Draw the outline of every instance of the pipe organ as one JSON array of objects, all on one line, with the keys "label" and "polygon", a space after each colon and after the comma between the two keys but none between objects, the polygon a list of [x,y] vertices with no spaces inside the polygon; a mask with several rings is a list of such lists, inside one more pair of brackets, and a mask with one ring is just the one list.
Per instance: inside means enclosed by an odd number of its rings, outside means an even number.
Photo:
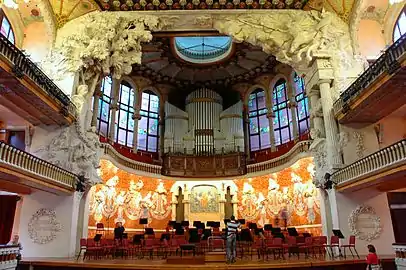
[{"label": "pipe organ", "polygon": [[244,152],[244,146],[243,121],[242,116],[243,106],[241,101],[223,111],[222,97],[212,90],[205,88],[201,88],[188,95],[185,101],[186,106],[184,111],[167,102],[165,105],[165,132],[164,137],[165,153],[180,153],[189,155],[206,156],[229,153]]}]

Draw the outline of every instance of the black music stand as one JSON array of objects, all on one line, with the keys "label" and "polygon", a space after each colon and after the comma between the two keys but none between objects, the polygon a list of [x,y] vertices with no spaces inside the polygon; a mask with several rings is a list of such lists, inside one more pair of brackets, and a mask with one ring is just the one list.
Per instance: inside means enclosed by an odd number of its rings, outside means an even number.
[{"label": "black music stand", "polygon": [[154,229],[152,228],[145,228],[145,235],[154,235]]},{"label": "black music stand", "polygon": [[249,242],[253,242],[253,240],[250,230],[247,228],[243,229],[242,228],[240,235],[240,241]]},{"label": "black music stand", "polygon": [[245,219],[238,219],[238,222],[242,225],[244,225],[246,223]]},{"label": "black music stand", "polygon": [[267,231],[272,231],[273,226],[271,225],[273,224],[265,224],[264,226],[264,230]]},{"label": "black music stand", "polygon": [[259,234],[264,232],[263,228],[256,228],[255,231],[255,235],[261,235]]},{"label": "black music stand", "polygon": [[169,221],[168,224],[168,226],[174,228],[175,227],[176,221]]},{"label": "black music stand", "polygon": [[139,224],[142,225],[147,225],[148,223],[148,219],[147,218],[143,218],[139,220]]},{"label": "black music stand", "polygon": [[216,222],[212,221],[207,221],[206,224],[207,227],[213,227],[213,224]]},{"label": "black music stand", "polygon": [[220,222],[213,222],[212,224],[212,228],[220,228]]},{"label": "black music stand", "polygon": [[198,228],[201,223],[201,221],[193,221],[193,227]]},{"label": "black music stand", "polygon": [[202,240],[207,240],[211,235],[212,237],[212,234],[211,229],[204,229],[203,233]]},{"label": "black music stand", "polygon": [[189,231],[189,243],[199,243],[200,241],[198,233],[198,229],[196,228],[190,228]]},{"label": "black music stand", "polygon": [[189,221],[182,221],[181,224],[182,227],[189,227]]},{"label": "black music stand", "polygon": [[257,229],[257,224],[255,223],[249,223],[249,224],[248,228],[253,230]]},{"label": "black music stand", "polygon": [[181,228],[177,228],[175,231],[175,235],[184,235],[184,230],[181,226]]},{"label": "black music stand", "polygon": [[298,232],[297,232],[296,228],[292,227],[294,228],[287,228],[287,229],[289,236],[291,236],[295,237],[299,236]]},{"label": "black music stand", "polygon": [[96,234],[94,238],[94,242],[99,242],[101,240],[102,236],[102,234]]},{"label": "black music stand", "polygon": [[334,235],[335,236],[336,236],[340,239],[345,239],[345,238],[340,229],[333,229],[332,231]]}]

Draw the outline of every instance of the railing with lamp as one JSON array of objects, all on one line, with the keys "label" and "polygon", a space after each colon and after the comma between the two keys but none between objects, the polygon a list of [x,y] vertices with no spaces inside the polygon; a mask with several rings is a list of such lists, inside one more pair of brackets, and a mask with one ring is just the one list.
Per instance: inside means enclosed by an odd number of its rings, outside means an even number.
[{"label": "railing with lamp", "polygon": [[37,177],[46,181],[47,183],[54,184],[73,191],[76,186],[78,179],[77,175],[63,169],[28,153],[24,151],[18,149],[14,147],[3,142],[0,142],[0,166],[5,167],[9,169],[13,169],[33,177]]},{"label": "railing with lamp", "polygon": [[364,90],[383,74],[392,74],[396,72],[400,67],[399,60],[405,56],[406,48],[406,34],[405,34],[395,42],[366,70],[341,94],[338,100],[334,103],[333,108],[335,115],[339,114],[340,112],[344,113],[349,110],[349,103],[356,99]]},{"label": "railing with lamp", "polygon": [[32,61],[20,50],[5,37],[2,35],[0,35],[0,56],[4,56],[10,63],[12,67],[13,72],[17,78],[21,78],[25,75],[34,82],[51,98],[63,107],[64,113],[69,114],[76,117],[76,109],[74,105],[66,94]]},{"label": "railing with lamp", "polygon": [[17,265],[17,257],[20,251],[20,247],[19,246],[5,245],[0,245],[0,270],[7,270],[16,269]]},{"label": "railing with lamp", "polygon": [[349,165],[337,171],[331,175],[331,180],[338,186],[359,180],[374,174],[384,169],[389,169],[397,167],[401,165],[406,164],[406,141],[404,138],[403,140],[382,149]]}]

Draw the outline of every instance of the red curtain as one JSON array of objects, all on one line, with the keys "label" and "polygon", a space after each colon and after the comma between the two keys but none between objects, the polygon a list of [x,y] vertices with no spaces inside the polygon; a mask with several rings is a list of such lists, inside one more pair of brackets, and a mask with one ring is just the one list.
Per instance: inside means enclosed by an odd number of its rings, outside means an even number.
[{"label": "red curtain", "polygon": [[0,195],[0,244],[7,244],[11,239],[11,235],[13,227],[15,212],[18,199],[18,196],[16,196]]}]

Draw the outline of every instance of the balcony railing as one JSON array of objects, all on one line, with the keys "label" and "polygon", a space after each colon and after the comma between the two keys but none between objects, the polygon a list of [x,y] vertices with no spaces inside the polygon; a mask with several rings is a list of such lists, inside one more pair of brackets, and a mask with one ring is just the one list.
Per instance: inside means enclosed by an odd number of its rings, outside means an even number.
[{"label": "balcony railing", "polygon": [[124,156],[117,151],[114,147],[107,143],[102,143],[104,150],[104,154],[108,155],[118,162],[119,163],[124,166],[135,170],[144,172],[152,174],[161,174],[161,171],[162,167],[158,165],[155,165],[137,161],[131,159]]},{"label": "balcony railing", "polygon": [[279,157],[266,161],[258,163],[248,165],[247,168],[247,173],[254,173],[272,169],[280,167],[294,159],[294,158],[299,156],[301,154],[308,153],[309,149],[310,146],[312,141],[308,140],[306,141],[302,141],[296,144],[290,151]]},{"label": "balcony railing", "polygon": [[396,254],[395,260],[397,267],[397,269],[402,270],[402,269],[405,270],[406,268],[406,243],[395,243],[394,245],[393,243],[393,248]]},{"label": "balcony railing", "polygon": [[38,85],[41,89],[45,91],[49,97],[62,105],[65,111],[74,116],[76,115],[76,110],[74,105],[69,98],[48,76],[20,50],[5,37],[2,35],[0,35],[0,54],[7,58],[10,62],[13,67],[13,71],[16,77],[21,78],[25,75]]},{"label": "balcony railing", "polygon": [[76,185],[78,179],[77,175],[74,174],[61,168],[43,160],[28,153],[20,150],[14,147],[0,141],[0,166],[5,167],[19,171],[32,176],[37,177],[44,180],[48,183],[53,184],[69,189],[74,189]]},{"label": "balcony railing", "polygon": [[333,108],[336,116],[341,111],[345,112],[349,109],[348,103],[354,100],[371,84],[380,76],[386,72],[389,74],[392,74],[401,67],[398,61],[405,54],[406,48],[406,34],[405,34],[393,44],[356,80],[342,93],[339,99],[335,102]]},{"label": "balcony railing", "polygon": [[332,180],[337,186],[341,185],[345,183],[352,182],[356,181],[357,179],[361,179],[380,171],[383,169],[388,169],[399,166],[406,163],[406,140],[401,140],[401,141],[380,150],[349,165],[343,168],[332,174]]},{"label": "balcony railing", "polygon": [[3,270],[7,270],[16,269],[17,263],[17,254],[19,253],[19,249],[21,249],[17,246],[12,246],[0,245],[0,269]]}]

